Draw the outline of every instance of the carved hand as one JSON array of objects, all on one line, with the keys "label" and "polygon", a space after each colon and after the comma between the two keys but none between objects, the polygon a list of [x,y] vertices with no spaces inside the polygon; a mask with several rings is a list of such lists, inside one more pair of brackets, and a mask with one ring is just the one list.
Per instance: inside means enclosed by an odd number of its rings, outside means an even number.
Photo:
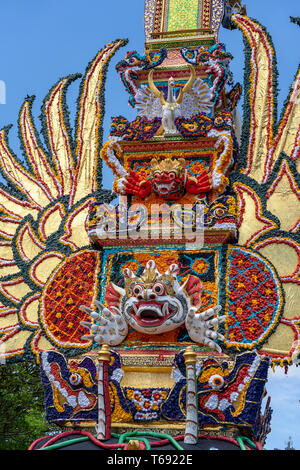
[{"label": "carved hand", "polygon": [[125,192],[128,194],[132,194],[144,199],[151,193],[151,181],[149,180],[144,180],[140,178],[137,174],[132,171],[126,178],[125,185]]},{"label": "carved hand", "polygon": [[194,342],[205,345],[217,350],[218,352],[222,352],[221,347],[214,340],[224,340],[224,336],[210,329],[222,323],[226,318],[225,314],[224,316],[216,317],[215,315],[221,310],[221,306],[217,306],[209,309],[203,312],[197,313],[197,308],[193,307],[190,308],[185,322],[188,333],[190,337]]},{"label": "carved hand", "polygon": [[92,310],[84,306],[79,307],[83,310],[90,316],[93,321],[89,322],[83,321],[79,323],[90,330],[90,334],[83,336],[82,339],[91,339],[98,343],[107,344],[111,346],[119,345],[126,337],[128,333],[128,326],[120,311],[116,307],[112,307],[116,313],[113,313],[102,304],[99,302],[95,301],[96,306],[98,307],[99,313]]},{"label": "carved hand", "polygon": [[205,171],[204,171],[195,177],[191,177],[187,179],[186,184],[186,191],[191,194],[197,194],[206,193],[210,191],[212,187],[211,182],[211,178],[209,174]]}]

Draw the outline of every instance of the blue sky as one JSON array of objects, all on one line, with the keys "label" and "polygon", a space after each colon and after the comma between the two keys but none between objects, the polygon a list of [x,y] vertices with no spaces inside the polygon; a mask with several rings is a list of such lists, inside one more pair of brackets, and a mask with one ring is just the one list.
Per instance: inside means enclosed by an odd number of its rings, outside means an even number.
[{"label": "blue sky", "polygon": [[271,406],[273,410],[271,425],[271,433],[267,436],[266,449],[284,449],[289,438],[291,435],[293,446],[296,450],[300,450],[300,429],[299,425],[300,419],[300,367],[291,366],[286,375],[283,368],[277,366],[275,372],[270,369],[268,382],[266,387],[268,393],[271,397]]},{"label": "blue sky", "polygon": [[[118,38],[129,38],[129,44],[118,52],[111,62],[106,89],[106,115],[104,123],[104,136],[107,137],[110,121],[110,117],[121,114],[132,120],[135,116],[127,101],[128,97],[115,70],[115,64],[124,57],[126,50],[137,50],[143,53],[144,39],[143,22],[144,0],[111,0],[107,2],[100,0],[25,0],[11,0],[1,4],[0,55],[0,80],[5,83],[6,91],[5,104],[0,104],[0,128],[13,123],[10,133],[10,144],[16,154],[21,157],[19,146],[16,136],[18,113],[26,95],[36,95],[33,110],[36,117],[35,123],[39,129],[38,117],[43,99],[58,79],[73,73],[84,73],[87,64],[106,43]],[[279,74],[279,114],[283,102],[287,95],[299,62],[300,27],[290,22],[289,16],[300,16],[299,0],[244,0],[247,6],[248,16],[255,18],[266,27],[273,39],[277,55]],[[283,448],[288,438],[292,436],[294,447],[300,450],[300,430],[298,426],[300,419],[300,368],[292,368],[286,377],[279,368],[275,375],[271,370],[268,391],[272,398],[273,416],[272,431],[268,438],[266,449]],[[236,81],[243,82],[243,45],[240,31],[229,31],[222,29],[220,33],[220,40],[234,56],[231,67]],[[78,89],[79,80],[70,85],[68,103],[73,118]],[[104,168],[104,186],[111,189],[112,179],[110,171]]]}]

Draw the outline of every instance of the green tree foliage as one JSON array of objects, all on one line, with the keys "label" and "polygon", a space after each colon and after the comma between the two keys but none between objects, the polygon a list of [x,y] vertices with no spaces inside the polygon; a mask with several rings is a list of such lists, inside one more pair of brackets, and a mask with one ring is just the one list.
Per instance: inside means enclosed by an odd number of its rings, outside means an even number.
[{"label": "green tree foliage", "polygon": [[15,364],[0,364],[0,450],[27,450],[31,443],[36,439],[54,431],[58,432],[58,429],[48,423],[45,418],[43,388],[41,382],[39,368],[35,363],[26,362]]}]

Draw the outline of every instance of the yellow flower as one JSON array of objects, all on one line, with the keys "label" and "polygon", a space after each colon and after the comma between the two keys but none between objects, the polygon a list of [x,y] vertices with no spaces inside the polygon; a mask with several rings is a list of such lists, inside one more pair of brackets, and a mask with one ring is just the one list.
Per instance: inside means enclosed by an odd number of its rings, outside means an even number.
[{"label": "yellow flower", "polygon": [[236,202],[234,198],[235,197],[229,197],[227,203],[228,201],[228,206],[229,206],[228,210],[229,214],[234,215],[232,216],[236,216]]},{"label": "yellow flower", "polygon": [[199,174],[205,170],[205,164],[202,162],[197,161],[192,163],[189,166],[189,170],[194,174]]}]

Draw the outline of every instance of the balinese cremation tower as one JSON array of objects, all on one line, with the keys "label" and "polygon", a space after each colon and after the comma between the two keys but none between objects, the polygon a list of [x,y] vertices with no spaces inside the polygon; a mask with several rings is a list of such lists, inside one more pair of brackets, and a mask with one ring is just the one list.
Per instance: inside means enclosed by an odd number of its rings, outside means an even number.
[{"label": "balinese cremation tower", "polygon": [[[272,411],[268,401],[262,410],[270,366],[288,366],[298,359],[300,314],[295,305],[299,295],[300,246],[299,242],[300,80],[299,68],[279,120],[276,113],[277,79],[276,58],[271,39],[259,22],[248,17],[245,6],[234,0],[145,0],[145,52],[129,51],[115,68],[120,77],[120,93],[127,93],[129,105],[137,111],[133,122],[120,115],[112,118],[108,141],[102,143],[105,73],[111,58],[128,40],[117,40],[104,47],[89,64],[80,86],[75,132],[71,131],[66,104],[67,86],[79,76],[73,74],[56,83],[44,100],[41,113],[43,144],[39,138],[31,112],[32,98],[26,98],[19,114],[19,134],[25,157],[22,163],[8,146],[8,127],[0,131],[0,169],[8,184],[0,186],[1,230],[0,326],[2,355],[7,361],[37,361],[40,366],[48,421],[62,426],[63,434],[33,442],[31,449],[66,445],[77,446],[72,440],[80,434],[88,448],[107,449],[228,449],[262,449],[269,431]],[[235,83],[230,67],[232,56],[218,39],[220,27],[240,30],[245,42],[245,84]],[[113,191],[101,187],[102,165],[108,165],[114,174]],[[237,105],[243,93],[243,118]]]}]

